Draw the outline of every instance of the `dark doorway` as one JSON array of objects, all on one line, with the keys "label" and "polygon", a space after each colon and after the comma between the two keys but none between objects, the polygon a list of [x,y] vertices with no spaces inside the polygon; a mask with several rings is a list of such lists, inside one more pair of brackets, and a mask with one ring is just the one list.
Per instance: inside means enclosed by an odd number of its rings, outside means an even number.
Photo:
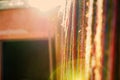
[{"label": "dark doorway", "polygon": [[4,41],[3,44],[3,79],[1,80],[48,80],[49,78],[50,73],[49,70],[49,56],[48,52],[49,54],[48,47],[48,40],[37,40],[33,41]]}]

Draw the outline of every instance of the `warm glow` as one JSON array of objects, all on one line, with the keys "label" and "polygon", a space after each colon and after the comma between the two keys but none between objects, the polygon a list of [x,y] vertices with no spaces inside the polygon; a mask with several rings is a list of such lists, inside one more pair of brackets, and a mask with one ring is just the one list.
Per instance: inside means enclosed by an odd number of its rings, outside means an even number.
[{"label": "warm glow", "polygon": [[81,73],[76,74],[76,75],[74,80],[85,80],[85,76],[84,73],[79,74]]},{"label": "warm glow", "polygon": [[93,0],[91,0],[87,3],[89,3],[89,5],[87,5],[89,9],[87,15],[86,16],[88,19],[87,25],[88,23],[88,25],[86,29],[87,33],[86,42],[86,47],[85,52],[86,50],[85,59],[85,64],[86,62],[85,66],[86,70],[85,68],[86,72],[86,80],[90,79],[89,78],[90,70],[90,59],[92,46],[91,41],[92,43],[92,20],[93,10],[92,12],[93,8]]},{"label": "warm glow", "polygon": [[45,12],[55,8],[56,7],[62,4],[63,4],[64,0],[28,0],[28,4],[32,7],[34,7],[38,9],[43,12]]},{"label": "warm glow", "polygon": [[95,80],[102,80],[101,74],[102,66],[101,62],[102,63],[101,61],[102,57],[102,47],[101,43],[102,45],[101,39],[102,41],[101,37],[102,39],[101,35],[102,37],[102,24],[103,20],[102,22],[103,18],[102,19],[103,15],[103,0],[98,0],[97,3],[97,22],[96,33],[95,37],[96,51],[96,64],[97,68],[95,70]]}]

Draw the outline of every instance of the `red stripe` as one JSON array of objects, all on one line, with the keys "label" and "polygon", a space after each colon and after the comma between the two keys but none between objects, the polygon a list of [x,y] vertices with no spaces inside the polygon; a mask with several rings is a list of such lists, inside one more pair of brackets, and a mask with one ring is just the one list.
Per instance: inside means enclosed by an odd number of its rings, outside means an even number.
[{"label": "red stripe", "polygon": [[114,11],[113,17],[112,30],[111,39],[112,39],[110,43],[111,43],[110,50],[110,65],[109,63],[110,69],[110,80],[114,80],[115,78],[114,72],[115,68],[115,64],[114,66],[115,62],[115,54],[116,56],[115,51],[115,41],[116,37],[115,39],[116,35],[115,37],[116,27],[116,23],[117,9],[117,3],[116,2],[117,0],[112,1],[114,2],[113,4],[114,6],[114,8],[113,11],[114,9],[113,13]]}]

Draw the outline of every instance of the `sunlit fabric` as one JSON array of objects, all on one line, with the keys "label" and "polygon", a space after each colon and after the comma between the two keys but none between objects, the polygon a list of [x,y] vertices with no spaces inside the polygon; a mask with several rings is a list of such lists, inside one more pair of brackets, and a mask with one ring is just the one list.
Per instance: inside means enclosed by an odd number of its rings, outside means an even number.
[{"label": "sunlit fabric", "polygon": [[59,37],[61,41],[58,43],[57,44],[59,45],[59,49],[57,49],[59,52],[59,54],[57,52],[56,55],[59,55],[60,53],[61,58],[60,61],[56,62],[60,65],[57,65],[58,69],[56,69],[57,79],[58,80],[114,80],[113,77],[114,76],[112,72],[115,69],[111,66],[114,66],[113,62],[114,58],[114,56],[112,58],[111,54],[114,55],[115,55],[115,52],[110,50],[112,45],[112,48],[115,48],[115,44],[112,44],[110,43],[115,41],[112,38],[115,29],[115,25],[113,25],[115,20],[116,11],[117,10],[113,9],[116,5],[114,0],[86,0],[66,0],[66,4],[63,6],[65,6],[63,10],[63,17],[61,31],[61,36]]}]

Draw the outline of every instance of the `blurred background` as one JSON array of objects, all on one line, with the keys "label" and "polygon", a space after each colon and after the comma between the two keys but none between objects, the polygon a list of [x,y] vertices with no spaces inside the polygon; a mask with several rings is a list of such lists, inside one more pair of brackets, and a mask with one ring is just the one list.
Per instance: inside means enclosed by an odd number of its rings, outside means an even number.
[{"label": "blurred background", "polygon": [[0,0],[0,65],[0,80],[120,80],[120,60],[119,58],[120,54],[120,47],[119,24],[119,9],[118,0]]}]

